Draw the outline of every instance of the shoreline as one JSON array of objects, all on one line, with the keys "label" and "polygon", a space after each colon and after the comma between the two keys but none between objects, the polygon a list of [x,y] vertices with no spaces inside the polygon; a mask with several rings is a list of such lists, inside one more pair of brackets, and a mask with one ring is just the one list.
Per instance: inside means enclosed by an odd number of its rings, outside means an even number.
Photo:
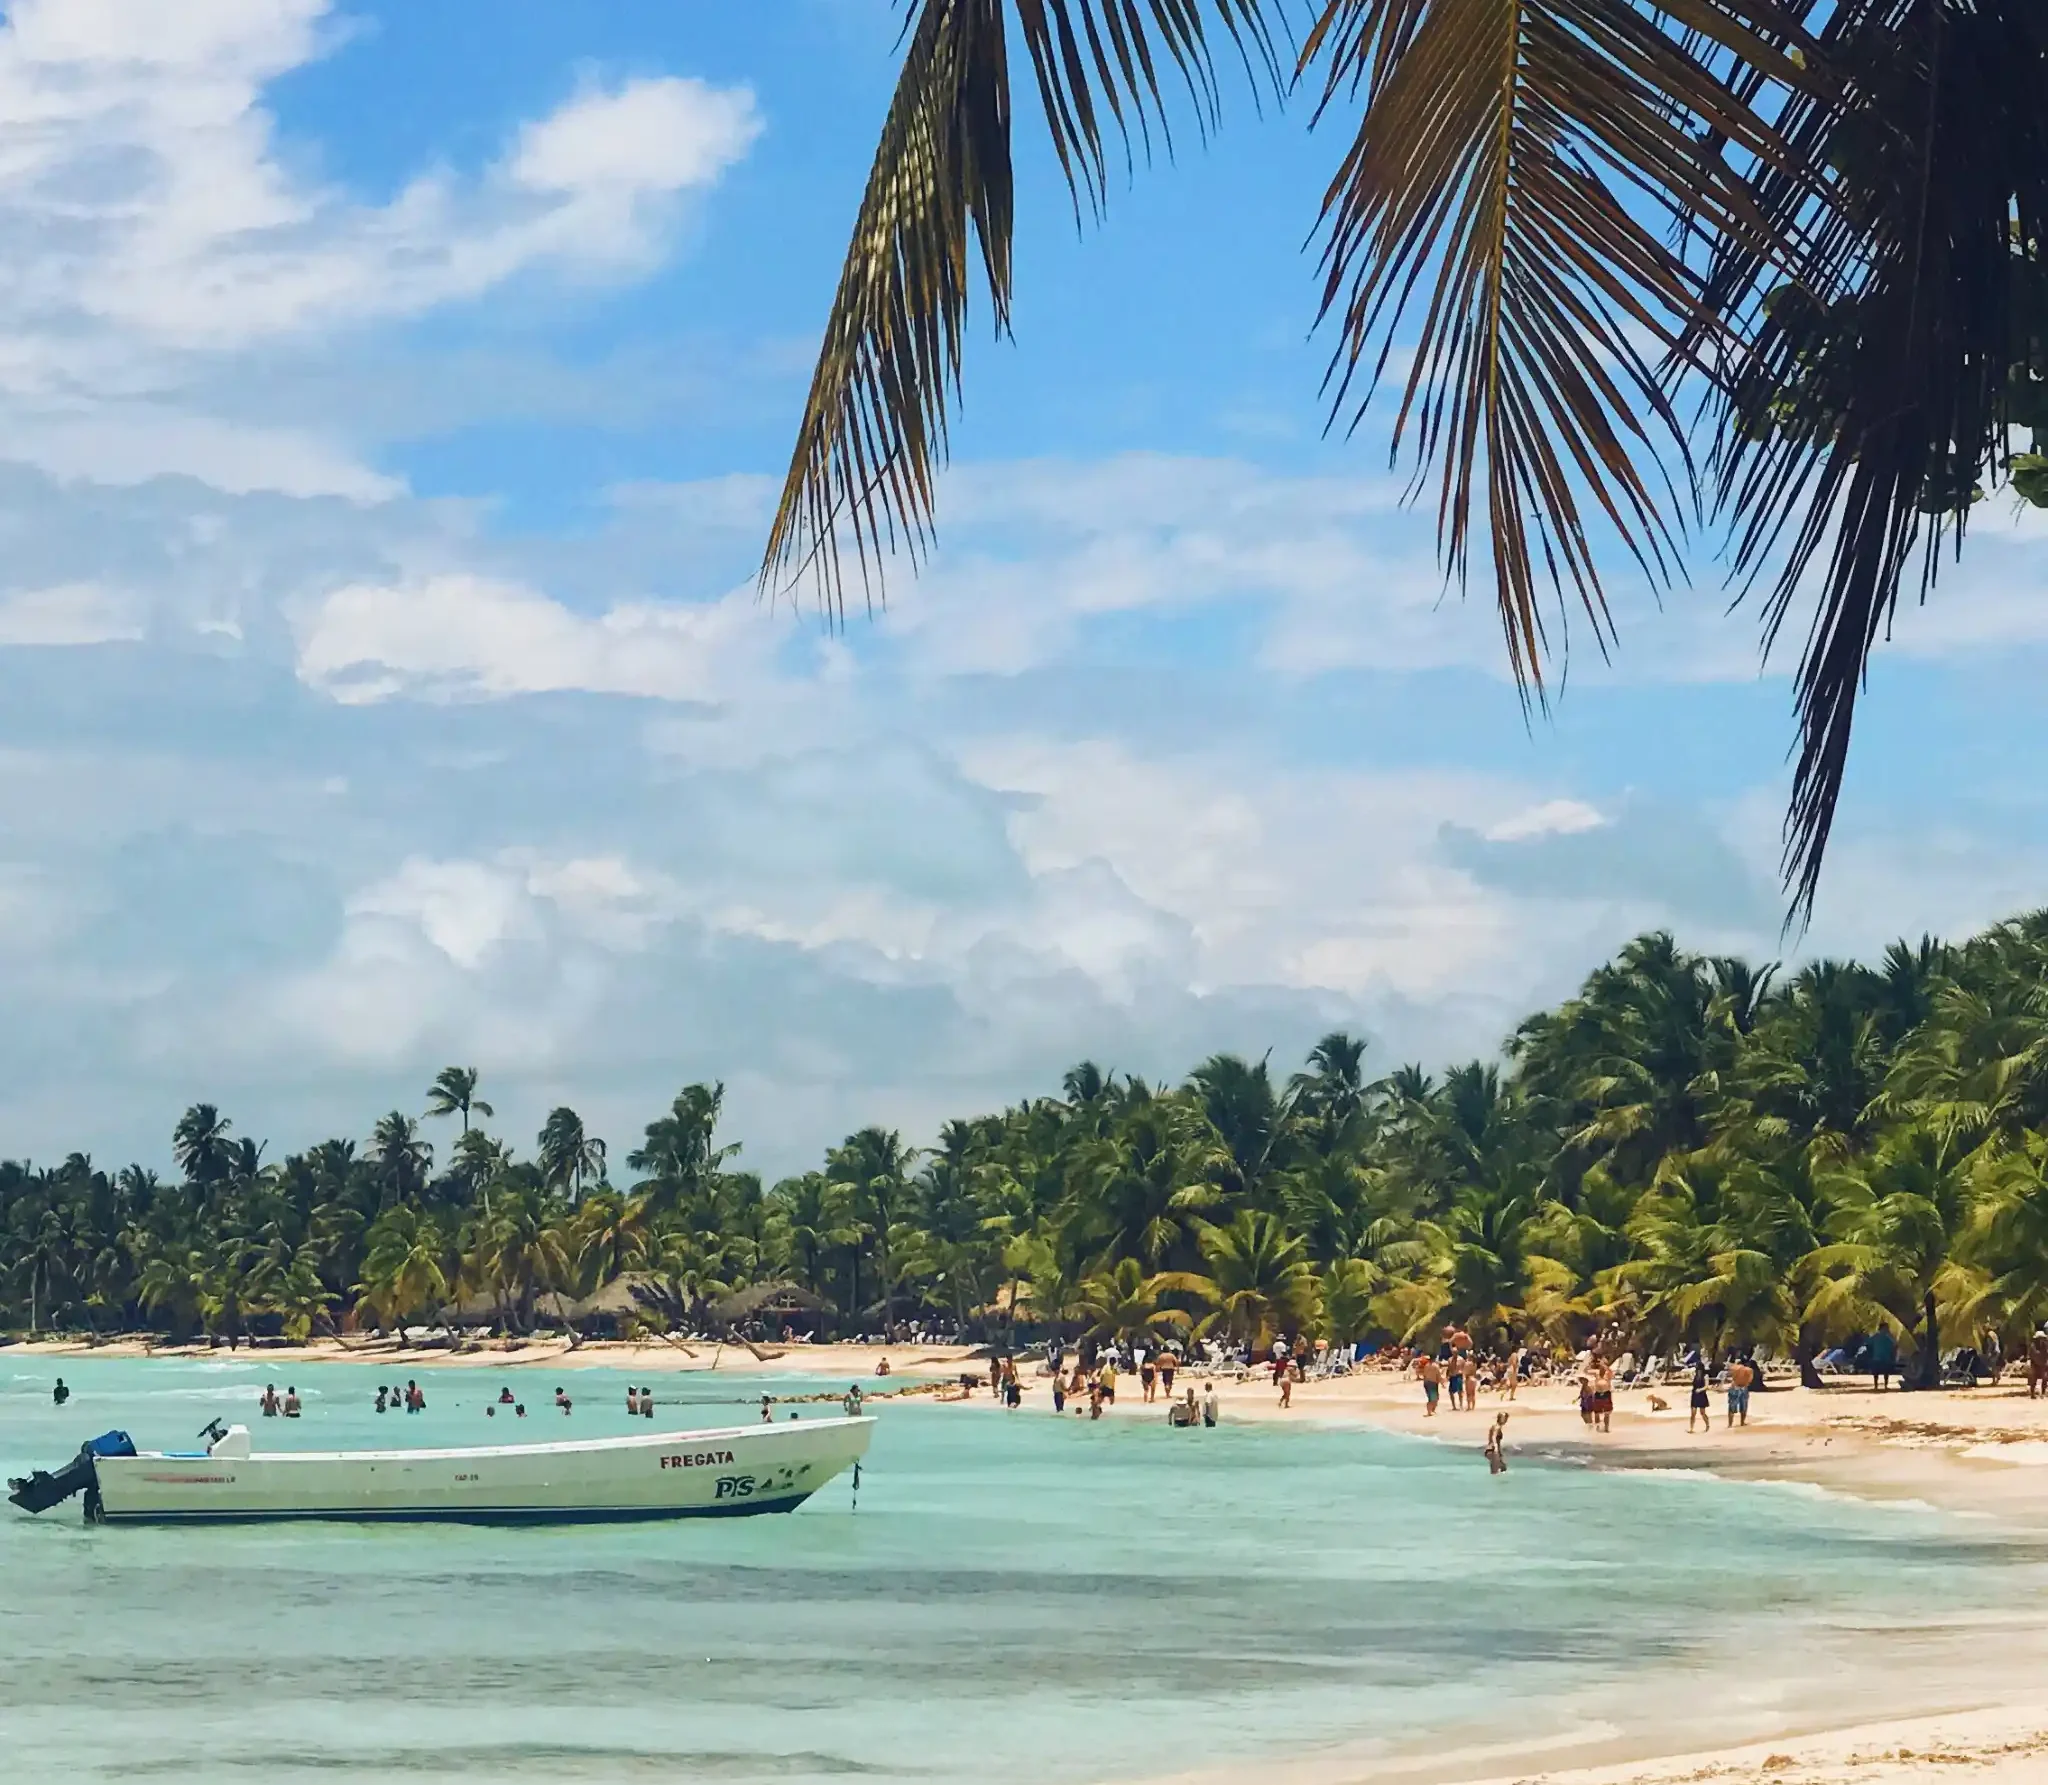
[{"label": "shoreline", "polygon": [[[1369,1367],[1344,1378],[1297,1385],[1289,1410],[1265,1377],[1216,1384],[1225,1423],[1388,1432],[1470,1449],[1474,1468],[1495,1413],[1507,1411],[1509,1472],[1543,1463],[1618,1471],[1684,1471],[1982,1518],[1999,1536],[2048,1537],[2048,1399],[2028,1400],[2024,1380],[1966,1390],[1872,1392],[1868,1387],[1776,1388],[1753,1397],[1748,1428],[1725,1428],[1725,1397],[1716,1394],[1712,1434],[1687,1434],[1684,1386],[1620,1391],[1609,1435],[1585,1429],[1572,1383],[1523,1385],[1514,1401],[1482,1393],[1477,1410],[1426,1416],[1413,1380]],[[1645,1680],[1651,1711],[1627,1729],[1593,1712],[1568,1733],[1517,1735],[1402,1751],[1346,1746],[1263,1756],[1228,1773],[1272,1785],[1780,1785],[1895,1785],[1960,1768],[1991,1785],[2048,1785],[2048,1707],[2032,1682],[2048,1655],[2048,1620],[2028,1612],[2003,1628],[1984,1668],[1912,1682],[1923,1709],[1884,1701],[1889,1656],[1864,1678],[1800,1680],[1799,1702],[1719,1707],[1664,1679]],[[215,1363],[280,1374],[294,1365],[346,1364],[381,1370],[612,1371],[655,1380],[714,1372],[857,1382],[873,1396],[987,1371],[968,1348],[792,1344],[758,1358],[746,1346],[599,1341],[484,1342],[461,1352],[375,1340],[254,1349],[156,1346],[132,1338],[99,1344],[47,1339],[0,1348],[51,1367],[95,1358]],[[1147,1406],[1135,1377],[1124,1374],[1110,1418],[1165,1420],[1164,1398]],[[1048,1380],[1028,1357],[1019,1357],[1026,1398],[1017,1417],[1051,1417]],[[1149,1780],[1147,1785],[1222,1785],[1224,1773],[1202,1771]],[[988,1418],[1000,1410],[985,1388],[956,1405]],[[1180,1371],[1177,1388],[1206,1381],[1200,1369]]]},{"label": "shoreline", "polygon": [[[1872,1501],[1922,1501],[1944,1510],[1990,1516],[2022,1530],[2048,1531],[2048,1398],[2030,1400],[2021,1378],[1970,1389],[1921,1391],[1838,1385],[1813,1391],[1789,1385],[1753,1395],[1748,1426],[1727,1429],[1724,1396],[1715,1394],[1712,1433],[1688,1433],[1684,1385],[1618,1391],[1611,1432],[1594,1434],[1580,1420],[1571,1383],[1523,1384],[1514,1400],[1485,1392],[1476,1410],[1425,1415],[1419,1390],[1409,1378],[1369,1367],[1342,1378],[1298,1384],[1288,1410],[1264,1375],[1216,1385],[1225,1421],[1379,1430],[1478,1449],[1495,1413],[1508,1412],[1508,1463],[1553,1461],[1598,1468],[1701,1471],[1735,1481],[1789,1483]],[[230,1364],[281,1372],[297,1364],[351,1364],[370,1368],[522,1371],[607,1369],[650,1378],[711,1372],[844,1378],[870,1394],[973,1375],[985,1384],[959,1406],[996,1411],[985,1386],[986,1360],[969,1347],[798,1343],[753,1350],[735,1343],[539,1339],[479,1341],[464,1351],[370,1339],[249,1348],[156,1345],[133,1337],[96,1343],[46,1338],[0,1346],[0,1356],[38,1360],[143,1359]],[[1126,1374],[1107,1417],[1165,1419],[1165,1398],[1145,1404],[1136,1377]],[[1027,1354],[1019,1354],[1026,1417],[1050,1415],[1049,1381]],[[1177,1389],[1208,1380],[1199,1368],[1180,1371]],[[875,1367],[886,1357],[891,1373],[878,1378]]]}]

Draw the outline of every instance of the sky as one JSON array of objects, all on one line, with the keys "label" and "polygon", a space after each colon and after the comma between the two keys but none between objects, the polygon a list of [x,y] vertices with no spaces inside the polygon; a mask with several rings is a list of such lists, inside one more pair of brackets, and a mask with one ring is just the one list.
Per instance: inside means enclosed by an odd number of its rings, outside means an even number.
[{"label": "sky", "polygon": [[515,1146],[566,1100],[622,1154],[684,1082],[720,1078],[745,1163],[774,1176],[870,1121],[928,1142],[940,1120],[1049,1090],[1077,1059],[1168,1080],[1219,1048],[1293,1064],[1330,1027],[1369,1036],[1373,1068],[1492,1055],[1509,1027],[1646,928],[1763,958],[1880,951],[1893,937],[1965,930],[2048,901],[2043,809],[2044,528],[1990,505],[1930,607],[1904,615],[1872,674],[1843,813],[1811,930],[1787,939],[1777,869],[1794,655],[1759,659],[1757,615],[1730,602],[1710,552],[1662,602],[1620,578],[1612,659],[1573,628],[1552,710],[1525,718],[1489,604],[1444,587],[1429,513],[1406,510],[1381,419],[1326,437],[1310,237],[1336,134],[1227,85],[1220,129],[1113,183],[1102,222],[1082,227],[1023,96],[1015,340],[998,343],[978,305],[935,558],[837,630],[753,577],[893,69],[893,0],[405,0],[17,0],[0,12],[0,976],[0,1153],[163,1162],[177,1113],[204,1097],[277,1153],[420,1106],[440,1066],[472,1063]]}]

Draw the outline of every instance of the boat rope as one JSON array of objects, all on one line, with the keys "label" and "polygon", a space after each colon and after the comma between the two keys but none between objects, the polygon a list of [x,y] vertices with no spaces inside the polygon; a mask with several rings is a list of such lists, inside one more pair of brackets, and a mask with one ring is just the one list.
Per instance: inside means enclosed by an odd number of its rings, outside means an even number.
[{"label": "boat rope", "polygon": [[862,1473],[861,1461],[857,1458],[854,1463],[852,1479],[852,1510],[857,1513],[858,1505],[858,1495],[861,1483]]}]

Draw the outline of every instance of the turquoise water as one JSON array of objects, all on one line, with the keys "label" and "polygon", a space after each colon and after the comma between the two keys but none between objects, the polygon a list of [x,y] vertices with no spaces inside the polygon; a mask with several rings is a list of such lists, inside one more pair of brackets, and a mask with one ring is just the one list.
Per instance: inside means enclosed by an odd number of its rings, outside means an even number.
[{"label": "turquoise water", "polygon": [[[791,1517],[541,1529],[313,1526],[86,1530],[71,1505],[33,1521],[0,1505],[0,1766],[9,1778],[314,1780],[961,1779],[988,1769],[1048,1782],[1138,1778],[1339,1742],[1395,1750],[1630,1723],[1652,1687],[1714,1680],[1720,1716],[1784,1709],[1787,1670],[1840,1698],[1894,1647],[1917,1667],[2048,1585],[2041,1550],[1944,1515],[1674,1475],[1608,1474],[1521,1459],[1496,1482],[1471,1451],[1368,1433],[1224,1426],[1212,1433],[908,1403],[885,1407],[856,1509],[843,1479]],[[85,1435],[122,1426],[144,1447],[179,1447],[210,1417],[252,1419],[261,1363],[67,1360],[72,1404],[53,1410],[44,1360],[0,1357],[0,1473],[65,1461]],[[627,1429],[622,1376],[603,1370],[513,1377],[532,1417],[485,1419],[501,1378],[485,1370],[417,1371],[431,1404],[420,1418],[370,1412],[378,1372],[357,1366],[293,1366],[308,1417],[259,1427],[266,1445],[442,1444]],[[658,1381],[663,1426],[748,1422],[763,1382],[724,1373]],[[572,1422],[546,1406],[558,1378],[578,1400]]]}]

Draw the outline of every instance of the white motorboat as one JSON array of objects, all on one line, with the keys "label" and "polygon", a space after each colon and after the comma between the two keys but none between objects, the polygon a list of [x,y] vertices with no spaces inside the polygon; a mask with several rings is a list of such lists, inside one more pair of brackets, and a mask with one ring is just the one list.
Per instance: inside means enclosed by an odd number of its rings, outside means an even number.
[{"label": "white motorboat", "polygon": [[140,1452],[119,1432],[90,1441],[66,1467],[10,1481],[10,1500],[33,1514],[83,1491],[87,1521],[117,1523],[297,1519],[556,1522],[789,1512],[867,1453],[874,1420],[866,1416],[789,1421],[710,1431],[678,1431],[516,1445],[369,1451],[256,1451],[247,1426],[209,1427],[203,1452]]}]

